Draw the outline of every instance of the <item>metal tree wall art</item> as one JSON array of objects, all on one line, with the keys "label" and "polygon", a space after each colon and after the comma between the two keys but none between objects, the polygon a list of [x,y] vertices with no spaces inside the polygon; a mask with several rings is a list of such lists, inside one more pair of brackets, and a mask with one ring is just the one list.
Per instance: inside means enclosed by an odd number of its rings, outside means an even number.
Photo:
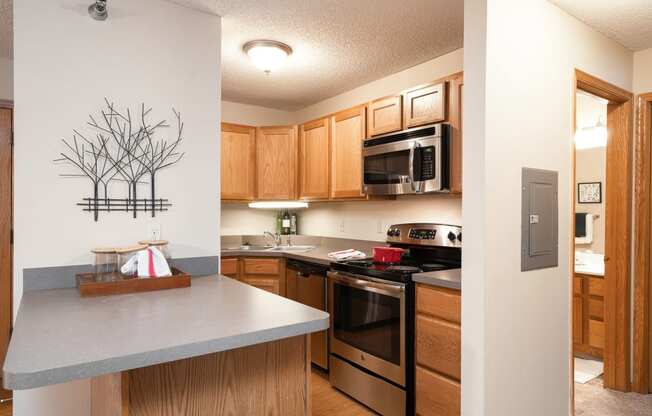
[{"label": "metal tree wall art", "polygon": [[[82,206],[84,211],[93,212],[95,222],[99,217],[99,212],[131,212],[135,219],[138,212],[150,212],[153,218],[156,212],[167,211],[171,204],[167,199],[156,198],[156,174],[161,170],[178,163],[185,154],[179,151],[179,146],[183,139],[183,124],[180,113],[172,109],[176,119],[176,131],[173,139],[169,141],[159,137],[165,129],[170,127],[165,120],[149,124],[148,119],[152,109],[142,104],[140,108],[140,115],[134,118],[129,108],[122,112],[118,111],[113,103],[105,98],[105,106],[97,117],[90,115],[88,124],[94,131],[93,135],[83,134],[74,128],[71,140],[62,139],[66,149],[55,162],[62,162],[77,167],[78,173],[60,175],[66,177],[87,177],[92,185],[92,196],[84,198],[77,205]],[[126,184],[126,198],[113,198],[109,196],[110,184],[115,182]],[[149,179],[150,197],[138,199],[137,190],[139,184],[146,184]]]}]

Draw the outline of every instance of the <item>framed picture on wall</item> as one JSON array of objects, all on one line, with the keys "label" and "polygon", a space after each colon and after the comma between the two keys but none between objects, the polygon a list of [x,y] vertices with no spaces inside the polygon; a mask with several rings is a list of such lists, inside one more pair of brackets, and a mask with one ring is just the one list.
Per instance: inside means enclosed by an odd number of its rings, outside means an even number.
[{"label": "framed picture on wall", "polygon": [[586,204],[595,203],[602,203],[602,182],[587,182],[585,183],[578,183],[578,203]]}]

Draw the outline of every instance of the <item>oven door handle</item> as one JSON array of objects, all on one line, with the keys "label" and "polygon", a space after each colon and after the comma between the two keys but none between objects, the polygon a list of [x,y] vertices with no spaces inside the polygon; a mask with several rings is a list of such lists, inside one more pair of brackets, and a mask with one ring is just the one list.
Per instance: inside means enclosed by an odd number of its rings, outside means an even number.
[{"label": "oven door handle", "polygon": [[328,275],[332,280],[334,282],[362,290],[389,296],[400,298],[403,296],[405,289],[402,285],[387,284],[341,274],[337,272],[329,272]]}]

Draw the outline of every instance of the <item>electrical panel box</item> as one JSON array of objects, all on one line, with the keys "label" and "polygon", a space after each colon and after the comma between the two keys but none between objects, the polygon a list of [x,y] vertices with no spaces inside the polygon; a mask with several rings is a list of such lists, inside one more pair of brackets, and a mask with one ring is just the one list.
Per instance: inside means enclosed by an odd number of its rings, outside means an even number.
[{"label": "electrical panel box", "polygon": [[522,216],[521,261],[521,271],[533,270],[558,266],[558,172],[547,170],[528,168],[522,168]]}]

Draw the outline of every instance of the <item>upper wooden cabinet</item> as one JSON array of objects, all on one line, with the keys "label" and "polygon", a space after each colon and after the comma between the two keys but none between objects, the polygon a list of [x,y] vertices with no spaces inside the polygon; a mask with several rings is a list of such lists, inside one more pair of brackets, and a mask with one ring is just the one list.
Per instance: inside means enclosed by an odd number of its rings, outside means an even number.
[{"label": "upper wooden cabinet", "polygon": [[257,199],[282,200],[291,200],[296,198],[297,168],[297,126],[277,126],[275,127],[262,127],[258,128],[256,143]]},{"label": "upper wooden cabinet", "polygon": [[369,136],[374,136],[402,130],[402,95],[396,95],[372,101],[368,105],[368,121],[367,132]]},{"label": "upper wooden cabinet", "polygon": [[364,196],[362,178],[362,146],[365,136],[365,124],[366,111],[365,106],[361,106],[340,112],[331,117],[331,191],[331,198],[359,198]]},{"label": "upper wooden cabinet", "polygon": [[446,83],[443,82],[415,88],[404,93],[404,116],[405,128],[410,128],[443,121],[446,119]]},{"label": "upper wooden cabinet", "polygon": [[329,197],[330,147],[329,118],[324,118],[304,124],[300,127],[299,136],[299,199],[326,199]]},{"label": "upper wooden cabinet", "polygon": [[255,166],[256,128],[252,127],[226,123],[222,123],[221,133],[221,198],[224,200],[253,200],[255,196]]}]

